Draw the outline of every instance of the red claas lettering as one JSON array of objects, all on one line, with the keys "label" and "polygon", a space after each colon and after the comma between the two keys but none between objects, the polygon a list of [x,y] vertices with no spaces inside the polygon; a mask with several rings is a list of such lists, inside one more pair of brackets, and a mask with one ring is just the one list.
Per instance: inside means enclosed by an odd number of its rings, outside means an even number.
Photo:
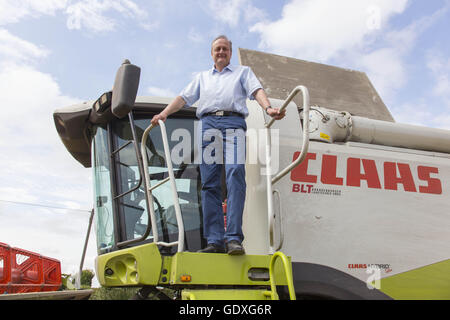
[{"label": "red claas lettering", "polygon": [[[442,184],[440,178],[430,176],[439,174],[439,169],[435,167],[423,166],[417,166],[417,176],[420,181],[417,184],[414,179],[410,165],[406,163],[394,162],[385,161],[382,165],[383,173],[380,175],[375,160],[371,159],[364,159],[353,157],[349,157],[346,162],[346,177],[345,185],[352,187],[361,187],[361,181],[364,181],[368,188],[377,189],[382,189],[380,176],[382,176],[385,190],[399,190],[399,185],[405,192],[417,192],[431,194],[442,194]],[[317,160],[317,153],[308,153],[303,162],[291,171],[291,180],[298,183],[317,183],[318,179],[323,185],[331,185],[344,186],[344,177],[339,176],[337,172],[343,172],[338,170],[338,156],[327,154],[322,155],[320,171],[320,177],[309,171],[310,164]],[[310,193],[313,185],[294,184],[292,191],[297,192]],[[293,160],[297,159],[300,153],[296,152],[293,157]],[[308,189],[304,189],[306,185]]]}]

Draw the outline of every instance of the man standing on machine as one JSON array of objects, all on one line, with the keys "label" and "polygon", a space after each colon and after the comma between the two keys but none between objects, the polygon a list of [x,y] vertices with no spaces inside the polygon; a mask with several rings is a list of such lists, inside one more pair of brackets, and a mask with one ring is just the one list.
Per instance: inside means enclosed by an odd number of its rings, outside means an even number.
[{"label": "man standing on machine", "polygon": [[[165,121],[169,115],[179,110],[184,106],[191,106],[198,100],[196,115],[201,121],[201,140],[202,160],[200,167],[202,189],[201,193],[202,199],[203,221],[204,235],[208,243],[207,247],[199,251],[206,253],[227,253],[231,255],[246,254],[242,244],[244,237],[242,230],[242,218],[245,200],[246,189],[245,174],[245,133],[247,129],[245,119],[249,113],[246,104],[246,99],[256,100],[268,115],[278,120],[285,116],[285,111],[281,112],[276,108],[272,108],[265,92],[250,67],[244,66],[234,66],[230,64],[232,52],[232,43],[226,36],[222,35],[212,40],[211,53],[214,65],[211,69],[197,74],[192,82],[160,113],[154,116],[150,123],[157,125],[159,120]],[[227,193],[227,228],[225,233],[222,206],[221,177],[223,164],[225,166]],[[220,161],[210,162],[205,160],[205,152],[208,148],[211,157],[221,153]],[[217,146],[216,139],[220,135],[221,150],[213,150],[212,155],[209,148],[213,142]],[[219,135],[211,134],[218,131]],[[240,160],[239,154],[244,155]]]}]

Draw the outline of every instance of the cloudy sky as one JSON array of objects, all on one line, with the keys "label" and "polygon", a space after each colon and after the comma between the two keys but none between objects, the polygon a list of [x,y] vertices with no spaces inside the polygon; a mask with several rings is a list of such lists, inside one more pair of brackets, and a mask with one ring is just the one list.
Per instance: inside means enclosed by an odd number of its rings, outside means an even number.
[{"label": "cloudy sky", "polygon": [[[116,71],[125,57],[142,68],[139,95],[174,96],[189,82],[193,73],[211,67],[210,42],[216,35],[225,34],[232,38],[234,48],[252,49],[366,72],[397,122],[408,123],[450,129],[450,0],[277,0],[62,0],[0,0],[0,156],[0,241],[62,260],[62,272],[74,273],[78,267],[91,208],[93,204],[91,170],[84,168],[67,153],[58,137],[53,123],[52,114],[55,109],[95,98],[112,87]],[[91,237],[85,267],[94,269],[95,238]],[[235,53],[231,63],[239,64]]]}]

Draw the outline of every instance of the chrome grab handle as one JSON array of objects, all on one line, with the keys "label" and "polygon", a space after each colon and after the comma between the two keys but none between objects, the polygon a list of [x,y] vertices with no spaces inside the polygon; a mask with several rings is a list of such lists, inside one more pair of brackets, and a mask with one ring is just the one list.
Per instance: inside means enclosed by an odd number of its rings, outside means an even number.
[{"label": "chrome grab handle", "polygon": [[[158,245],[167,246],[173,246],[178,245],[178,252],[182,252],[184,249],[184,224],[182,218],[176,186],[176,182],[174,174],[168,141],[166,128],[163,121],[159,120],[158,123],[161,128],[161,132],[163,143],[169,177],[160,182],[156,185],[152,187],[150,181],[146,148],[146,143],[149,133],[155,126],[152,124],[148,127],[146,129],[143,134],[141,144],[141,152],[143,160],[144,174],[146,185],[146,195],[148,200],[148,204],[153,232],[154,243]],[[157,228],[153,202],[152,190],[160,186],[170,180],[175,212],[178,228],[178,240],[170,243],[160,242]]]},{"label": "chrome grab handle", "polygon": [[[274,184],[282,178],[294,168],[302,162],[306,156],[309,146],[309,122],[310,100],[309,93],[308,89],[304,86],[299,85],[290,94],[281,107],[279,111],[283,111],[292,100],[301,90],[303,94],[303,120],[303,143],[300,155],[296,160],[287,167],[274,176],[271,181],[272,185]],[[275,120],[273,118],[265,125],[267,129],[270,129]]]},{"label": "chrome grab handle", "polygon": [[[272,118],[269,122],[265,124],[266,130],[266,166],[267,170],[266,175],[267,192],[268,214],[269,241],[269,245],[272,252],[276,251],[273,247],[274,222],[273,203],[273,185],[291,171],[303,161],[307,154],[309,146],[309,121],[310,101],[308,89],[304,86],[299,85],[289,95],[280,108],[280,111],[283,111],[298,93],[302,90],[303,96],[303,142],[300,155],[295,161],[272,177],[271,174],[271,140],[270,129],[276,119]],[[282,246],[280,244],[277,250]],[[281,198],[280,200],[280,206],[281,204]]]}]

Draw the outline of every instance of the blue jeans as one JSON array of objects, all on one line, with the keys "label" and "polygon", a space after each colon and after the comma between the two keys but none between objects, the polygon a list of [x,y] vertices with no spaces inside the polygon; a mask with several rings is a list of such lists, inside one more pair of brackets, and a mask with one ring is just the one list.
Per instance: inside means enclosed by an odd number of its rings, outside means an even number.
[{"label": "blue jeans", "polygon": [[[202,188],[201,192],[202,200],[203,224],[204,236],[209,244],[223,246],[224,242],[235,240],[242,242],[244,238],[242,230],[242,218],[246,193],[245,170],[245,133],[247,129],[245,119],[237,116],[207,116],[201,119],[201,141],[202,161],[200,165]],[[224,226],[224,217],[222,207],[221,177],[223,164],[225,168],[227,189],[227,228],[225,233]]]}]

